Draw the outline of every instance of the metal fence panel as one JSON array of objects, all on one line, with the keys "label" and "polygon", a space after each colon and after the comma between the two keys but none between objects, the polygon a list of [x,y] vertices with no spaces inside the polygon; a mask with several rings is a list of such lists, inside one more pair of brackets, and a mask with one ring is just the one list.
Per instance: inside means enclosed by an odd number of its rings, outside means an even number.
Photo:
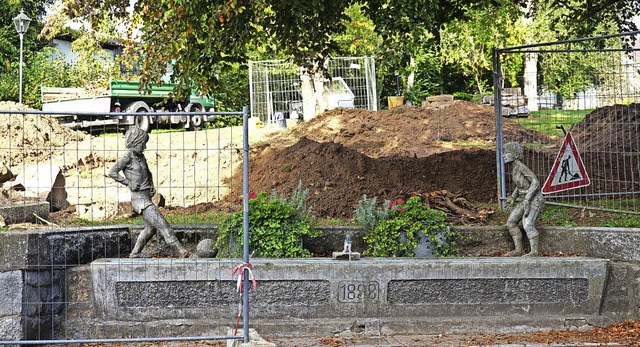
[{"label": "metal fence panel", "polygon": [[[557,164],[563,159],[558,156],[566,132],[571,132],[590,181],[588,186],[548,193],[547,203],[631,213],[640,213],[640,123],[638,115],[640,107],[640,50],[632,39],[638,32],[501,49],[494,51],[494,79],[497,141],[498,194],[503,200],[512,189],[511,174],[505,168],[502,156],[503,144],[510,141],[521,142],[525,148],[524,161],[536,174],[543,186],[552,172],[557,176],[560,169]],[[564,180],[581,179],[582,174],[574,172],[566,169]],[[506,128],[521,127],[529,129],[516,138]]]},{"label": "metal fence panel", "polygon": [[290,61],[286,60],[249,61],[251,112],[251,116],[259,118],[262,122],[268,125],[276,124],[280,120],[307,120],[324,111],[336,107],[352,107],[370,110],[377,110],[375,63],[374,59],[370,57],[341,57],[328,60],[323,68],[317,73],[311,73]]},{"label": "metal fence panel", "polygon": [[[159,234],[146,244],[145,251],[146,259],[129,259],[132,243],[144,227],[141,219],[132,212],[130,189],[108,177],[108,170],[125,154],[124,127],[105,132],[106,128],[96,127],[89,132],[67,128],[50,115],[38,111],[0,111],[0,198],[2,202],[0,240],[0,345],[60,343],[176,341],[243,339],[241,321],[239,337],[228,334],[228,328],[237,324],[238,308],[243,299],[236,291],[236,279],[231,270],[243,259],[179,259]],[[216,202],[246,182],[245,176],[233,183],[234,174],[248,155],[247,109],[243,112],[199,113],[211,118],[244,116],[243,126],[187,131],[152,131],[144,153],[158,193],[155,205],[164,206],[164,214],[172,217],[170,224],[181,242],[191,248],[204,237],[214,237],[213,223],[208,218],[207,205]],[[245,323],[245,340],[248,335],[248,319]]]}]

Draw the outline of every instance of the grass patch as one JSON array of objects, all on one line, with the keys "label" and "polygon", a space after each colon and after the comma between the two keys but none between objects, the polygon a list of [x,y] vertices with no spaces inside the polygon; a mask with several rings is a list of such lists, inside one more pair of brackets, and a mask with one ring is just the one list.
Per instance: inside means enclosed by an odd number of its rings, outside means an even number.
[{"label": "grass patch", "polygon": [[586,110],[544,110],[531,112],[531,118],[513,118],[513,120],[524,127],[549,136],[552,138],[560,137],[564,137],[562,130],[556,127],[563,126],[568,131],[574,123],[578,123],[589,113],[594,110],[588,109]]}]

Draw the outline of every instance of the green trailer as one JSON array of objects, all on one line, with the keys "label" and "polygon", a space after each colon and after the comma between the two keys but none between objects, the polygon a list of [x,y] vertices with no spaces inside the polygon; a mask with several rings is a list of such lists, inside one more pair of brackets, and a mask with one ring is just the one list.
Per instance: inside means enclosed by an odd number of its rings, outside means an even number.
[{"label": "green trailer", "polygon": [[[63,124],[71,128],[90,130],[97,127],[126,127],[135,124],[144,129],[148,130],[158,127],[170,127],[175,128],[182,127],[192,130],[200,129],[208,121],[214,117],[203,113],[214,111],[214,98],[192,93],[187,100],[176,100],[172,95],[174,84],[152,85],[150,92],[140,90],[138,81],[111,80],[108,90],[97,91],[80,88],[58,88],[42,87],[42,111],[57,112],[54,116]],[[160,113],[157,115],[148,115],[132,116],[119,113]]]}]

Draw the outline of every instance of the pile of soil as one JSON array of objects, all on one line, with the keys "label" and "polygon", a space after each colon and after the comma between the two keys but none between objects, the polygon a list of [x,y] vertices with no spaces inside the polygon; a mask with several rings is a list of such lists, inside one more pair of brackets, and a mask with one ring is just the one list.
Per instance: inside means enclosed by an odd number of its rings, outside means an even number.
[{"label": "pile of soil", "polygon": [[[250,157],[250,190],[271,192],[274,188],[280,195],[288,196],[301,182],[303,187],[309,188],[309,202],[315,214],[322,217],[350,219],[362,195],[390,200],[413,194],[424,195],[434,191],[444,190],[477,203],[497,203],[496,184],[495,119],[492,108],[464,101],[455,101],[438,107],[404,107],[375,112],[363,110],[338,108],[324,113],[309,121],[298,125],[271,138],[269,144],[254,148]],[[504,119],[504,132],[506,141],[519,141],[534,138],[546,141],[547,137],[533,132],[508,119]],[[237,188],[224,201],[239,204],[241,189]],[[241,170],[235,173],[233,182],[241,182]]]},{"label": "pile of soil", "polygon": [[606,150],[615,153],[628,153],[637,152],[640,148],[640,104],[633,103],[629,105],[619,105],[607,106],[599,108],[586,115],[581,122],[575,124],[572,133],[581,151],[590,152],[602,151]]},{"label": "pile of soil", "polygon": [[[292,132],[321,143],[339,143],[364,155],[373,158],[397,156],[406,157],[426,157],[432,154],[444,152],[459,148],[466,148],[472,145],[483,145],[488,148],[495,148],[496,132],[494,108],[460,100],[429,107],[404,106],[390,110],[373,112],[367,110],[348,108],[333,109],[297,126]],[[505,142],[513,141],[521,142],[535,138],[537,142],[549,142],[548,137],[524,128],[512,120],[505,119],[503,123]],[[290,136],[283,133],[284,138]]]},{"label": "pile of soil", "polygon": [[[52,157],[54,147],[63,147],[69,144],[75,144],[89,136],[82,132],[72,130],[62,125],[49,116],[42,116],[30,114],[4,114],[0,119],[0,145],[4,150],[0,152],[0,161],[10,167],[33,163],[44,162]],[[36,111],[25,105],[9,101],[0,101],[0,110],[27,111]]]}]

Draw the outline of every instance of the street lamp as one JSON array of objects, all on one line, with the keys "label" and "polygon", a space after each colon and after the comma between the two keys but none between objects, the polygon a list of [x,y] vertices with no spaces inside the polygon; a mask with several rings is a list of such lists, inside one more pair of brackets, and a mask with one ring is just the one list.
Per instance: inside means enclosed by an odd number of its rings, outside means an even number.
[{"label": "street lamp", "polygon": [[31,21],[29,17],[24,14],[23,9],[22,8],[20,14],[13,19],[15,26],[16,30],[20,36],[20,61],[19,72],[20,76],[19,89],[19,103],[22,103],[22,82],[23,50],[23,37],[27,30]]}]

